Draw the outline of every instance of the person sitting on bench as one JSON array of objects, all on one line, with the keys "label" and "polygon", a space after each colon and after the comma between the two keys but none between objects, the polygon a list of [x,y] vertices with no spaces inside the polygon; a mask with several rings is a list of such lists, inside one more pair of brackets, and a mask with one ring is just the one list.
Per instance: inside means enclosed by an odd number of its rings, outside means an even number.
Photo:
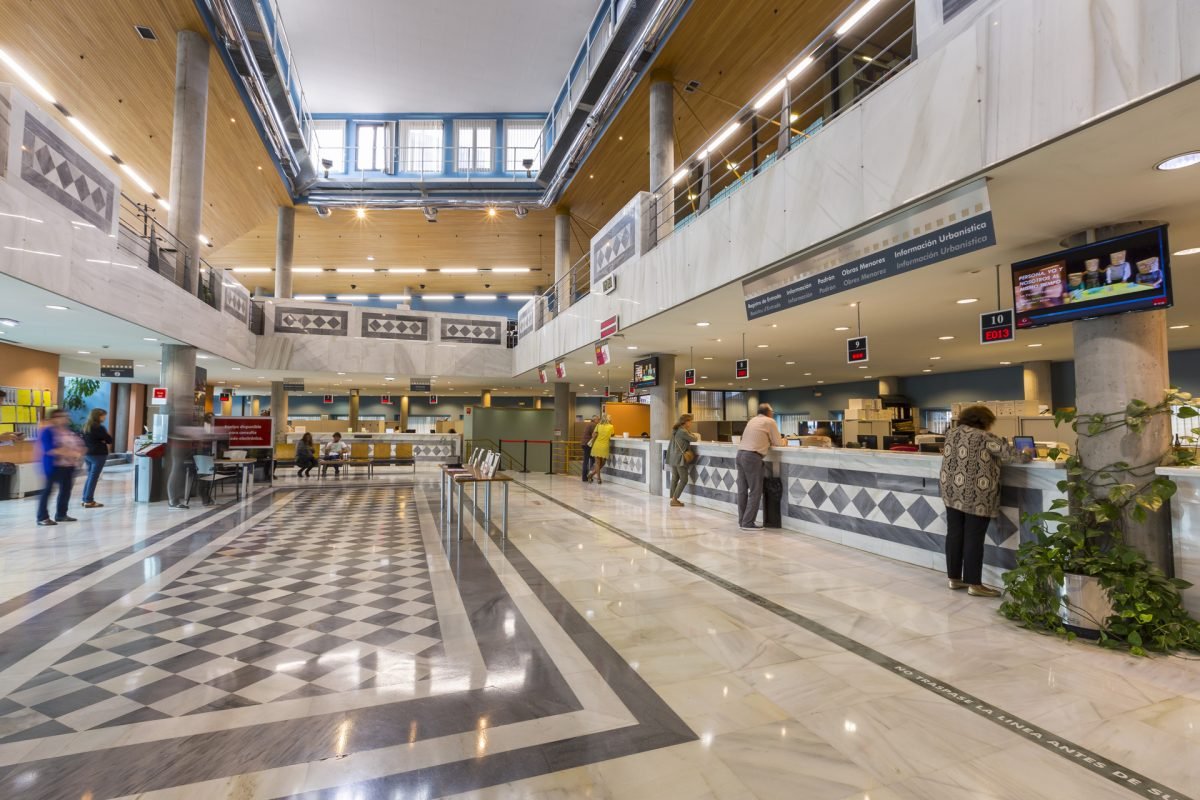
[{"label": "person sitting on bench", "polygon": [[341,433],[335,432],[332,437],[332,440],[324,445],[322,451],[322,475],[329,466],[335,470],[335,474],[340,476],[340,470],[341,462],[346,456],[350,449],[349,445],[341,441]]}]

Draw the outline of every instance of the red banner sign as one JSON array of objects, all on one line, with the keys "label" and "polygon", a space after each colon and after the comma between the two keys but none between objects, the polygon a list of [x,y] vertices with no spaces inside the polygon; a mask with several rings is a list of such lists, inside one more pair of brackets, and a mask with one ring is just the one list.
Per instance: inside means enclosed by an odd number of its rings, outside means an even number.
[{"label": "red banner sign", "polygon": [[216,416],[213,420],[215,430],[229,434],[228,448],[269,448],[273,446],[272,420],[268,417],[232,417]]},{"label": "red banner sign", "polygon": [[616,334],[619,329],[619,319],[617,314],[601,322],[600,331],[600,339],[608,338]]}]

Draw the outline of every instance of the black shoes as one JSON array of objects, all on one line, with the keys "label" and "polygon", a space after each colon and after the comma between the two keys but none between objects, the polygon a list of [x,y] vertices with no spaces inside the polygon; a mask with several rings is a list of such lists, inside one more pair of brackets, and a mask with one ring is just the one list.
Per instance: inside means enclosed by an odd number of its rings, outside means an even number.
[{"label": "black shoes", "polygon": [[57,524],[55,521],[49,518],[37,520],[37,526],[56,526]]},{"label": "black shoes", "polygon": [[72,522],[77,521],[77,519],[66,515],[54,518],[55,523],[64,522]]}]

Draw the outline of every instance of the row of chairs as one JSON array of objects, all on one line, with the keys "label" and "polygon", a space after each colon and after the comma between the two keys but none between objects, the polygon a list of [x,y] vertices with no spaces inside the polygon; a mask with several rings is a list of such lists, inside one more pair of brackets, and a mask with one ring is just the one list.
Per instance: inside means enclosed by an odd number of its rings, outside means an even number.
[{"label": "row of chairs", "polygon": [[[369,478],[373,473],[375,466],[410,466],[416,473],[416,463],[413,453],[413,445],[409,443],[375,442],[351,442],[349,458],[341,462],[349,467],[367,467]],[[296,466],[296,445],[292,443],[276,443],[274,454],[275,465]]]}]

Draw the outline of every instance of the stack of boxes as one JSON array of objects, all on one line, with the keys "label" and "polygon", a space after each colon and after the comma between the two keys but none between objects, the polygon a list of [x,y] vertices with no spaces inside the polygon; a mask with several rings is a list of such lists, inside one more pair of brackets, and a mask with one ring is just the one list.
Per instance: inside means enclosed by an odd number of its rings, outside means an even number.
[{"label": "stack of boxes", "polygon": [[849,406],[845,411],[845,421],[891,421],[895,415],[895,409],[884,409],[880,399],[860,398],[850,398]]}]

